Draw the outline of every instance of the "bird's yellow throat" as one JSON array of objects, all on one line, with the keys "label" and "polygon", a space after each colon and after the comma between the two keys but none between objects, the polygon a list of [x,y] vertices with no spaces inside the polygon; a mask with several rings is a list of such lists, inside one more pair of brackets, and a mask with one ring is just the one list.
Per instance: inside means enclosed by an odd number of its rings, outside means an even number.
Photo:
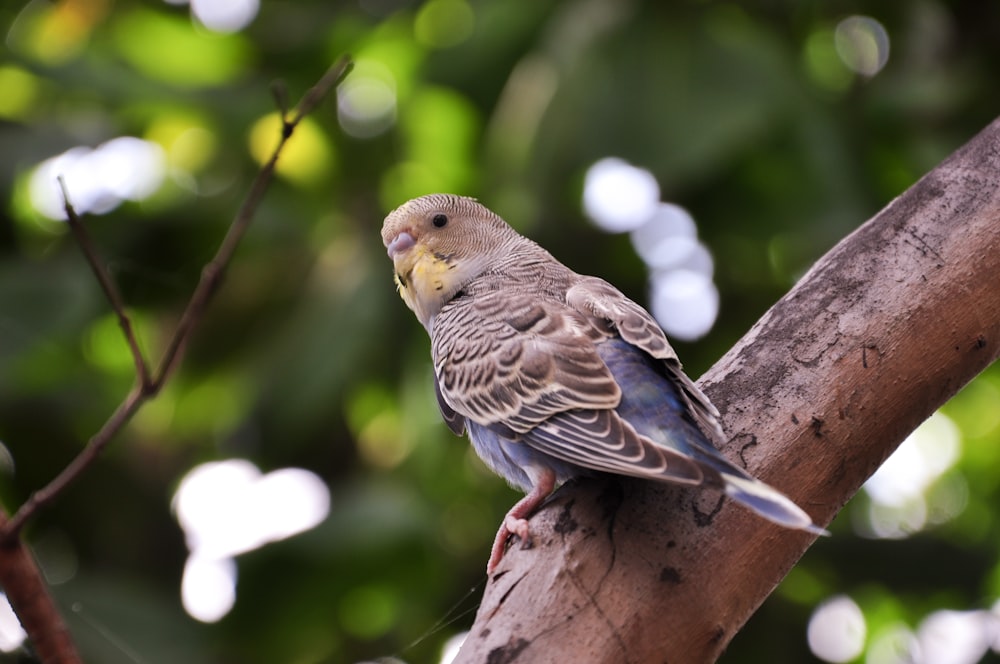
[{"label": "bird's yellow throat", "polygon": [[416,313],[423,323],[438,312],[447,299],[451,297],[457,288],[458,275],[454,264],[442,257],[418,245],[396,260],[395,280],[399,294],[408,307]]}]

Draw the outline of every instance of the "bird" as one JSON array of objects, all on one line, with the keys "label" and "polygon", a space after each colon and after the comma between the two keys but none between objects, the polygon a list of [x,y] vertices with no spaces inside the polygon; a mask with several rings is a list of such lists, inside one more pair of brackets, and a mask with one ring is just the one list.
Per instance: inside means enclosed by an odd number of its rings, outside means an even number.
[{"label": "bird", "polygon": [[387,215],[380,234],[392,263],[398,294],[430,335],[436,400],[445,423],[457,436],[467,432],[474,450],[491,470],[527,494],[506,513],[493,544],[486,572],[497,569],[512,534],[530,543],[529,518],[558,486],[578,476],[607,473],[686,485],[714,487],[764,518],[788,528],[826,535],[794,501],[725,458],[712,441],[724,441],[719,411],[686,374],[660,326],[648,312],[603,279],[574,272],[475,199],[453,194],[428,194],[406,202]]}]

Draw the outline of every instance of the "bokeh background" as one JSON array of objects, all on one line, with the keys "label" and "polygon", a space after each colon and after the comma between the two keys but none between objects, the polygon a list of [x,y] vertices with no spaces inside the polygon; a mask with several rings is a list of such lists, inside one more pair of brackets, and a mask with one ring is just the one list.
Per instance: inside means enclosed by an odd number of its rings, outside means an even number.
[{"label": "bokeh background", "polygon": [[[426,335],[395,295],[378,230],[385,213],[412,196],[444,190],[478,197],[573,268],[607,278],[656,311],[693,377],[705,371],[825,251],[1000,114],[1000,3],[978,1],[896,0],[880,3],[555,0],[260,0],[13,0],[0,5],[0,496],[9,511],[63,468],[129,390],[134,372],[119,329],[63,221],[54,178],[61,173],[126,300],[147,357],[158,358],[198,277],[276,138],[275,80],[294,102],[341,53],[355,56],[355,73],[299,129],[180,371],[77,485],[30,525],[29,538],[88,662],[300,663],[374,661],[441,662],[472,621],[494,528],[517,495],[484,470],[436,414]],[[1000,371],[994,365],[931,418],[843,512],[731,645],[724,662],[835,662],[961,664],[1000,659]],[[29,661],[16,623],[0,600],[0,662]]]}]

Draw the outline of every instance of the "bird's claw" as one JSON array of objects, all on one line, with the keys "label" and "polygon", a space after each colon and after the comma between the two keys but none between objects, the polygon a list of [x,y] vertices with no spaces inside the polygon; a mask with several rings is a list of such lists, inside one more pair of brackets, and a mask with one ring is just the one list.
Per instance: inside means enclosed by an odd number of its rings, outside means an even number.
[{"label": "bird's claw", "polygon": [[517,535],[521,540],[530,545],[530,533],[528,521],[522,518],[517,518],[507,514],[502,528],[507,530],[509,534]]},{"label": "bird's claw", "polygon": [[531,538],[528,520],[507,515],[496,536],[487,567],[487,573],[492,574],[500,562],[506,549],[508,539],[512,536],[517,536],[522,542],[522,548],[531,548]]}]

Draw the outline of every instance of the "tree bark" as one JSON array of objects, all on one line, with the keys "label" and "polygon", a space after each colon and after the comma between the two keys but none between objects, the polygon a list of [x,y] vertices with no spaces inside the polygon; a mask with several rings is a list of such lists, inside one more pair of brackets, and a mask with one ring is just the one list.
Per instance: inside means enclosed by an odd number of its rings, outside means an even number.
[{"label": "tree bark", "polygon": [[[81,660],[70,634],[57,608],[42,574],[26,545],[19,537],[0,542],[0,587],[4,591],[32,644],[39,661],[49,664],[80,664]],[[0,527],[7,523],[7,514],[0,508]]]},{"label": "tree bark", "polygon": [[[821,525],[827,523],[912,430],[1000,355],[1000,122],[996,121],[829,252],[700,381],[720,410],[728,438],[724,452],[801,504]],[[609,478],[564,486],[531,521],[533,548],[512,544],[498,570],[491,576],[474,625],[456,663],[571,662],[712,662],[813,541],[812,536],[772,525],[717,495],[648,482]]]}]

